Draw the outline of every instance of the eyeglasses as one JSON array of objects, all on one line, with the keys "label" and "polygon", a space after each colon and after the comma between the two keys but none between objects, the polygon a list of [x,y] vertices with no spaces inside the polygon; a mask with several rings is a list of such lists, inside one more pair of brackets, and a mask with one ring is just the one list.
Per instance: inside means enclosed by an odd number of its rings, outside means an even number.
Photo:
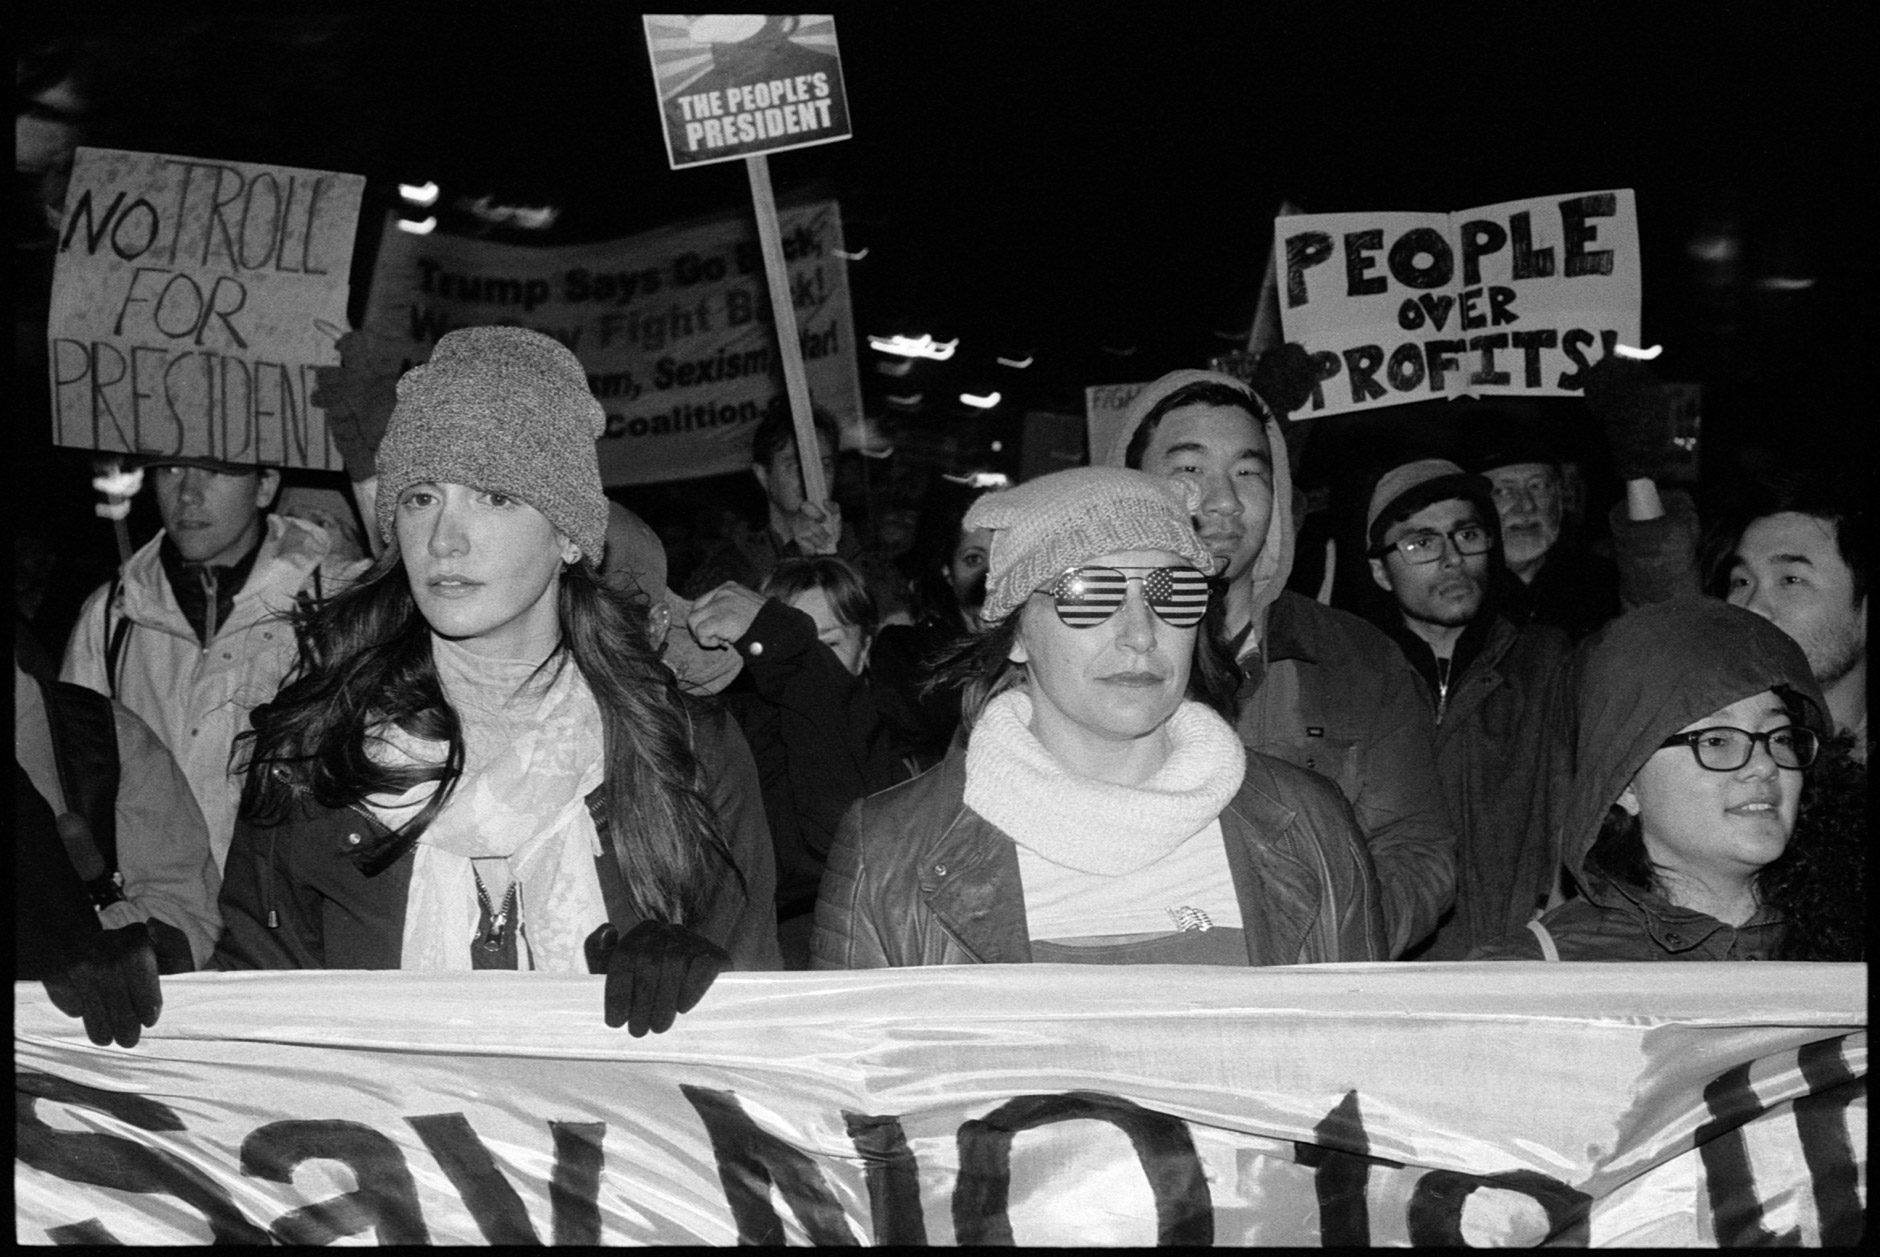
[{"label": "eyeglasses", "polygon": [[1144,598],[1156,615],[1173,628],[1184,629],[1198,625],[1207,611],[1209,596],[1207,576],[1190,566],[1128,567],[1084,566],[1065,570],[1050,587],[1039,590],[1054,598],[1056,613],[1064,624],[1073,628],[1089,628],[1107,621],[1125,602],[1129,579],[1140,577]]},{"label": "eyeglasses", "polygon": [[1681,745],[1689,746],[1700,767],[1717,772],[1734,772],[1748,764],[1756,744],[1764,744],[1778,767],[1791,770],[1805,769],[1814,762],[1819,748],[1819,738],[1815,732],[1804,727],[1786,725],[1759,734],[1728,726],[1715,726],[1675,735],[1665,740],[1660,749]]},{"label": "eyeglasses", "polygon": [[1480,524],[1467,524],[1445,533],[1430,531],[1407,535],[1373,550],[1369,557],[1382,558],[1395,549],[1409,565],[1420,565],[1437,561],[1443,554],[1445,537],[1452,542],[1459,555],[1470,556],[1486,553],[1491,546],[1491,535],[1486,527]]}]

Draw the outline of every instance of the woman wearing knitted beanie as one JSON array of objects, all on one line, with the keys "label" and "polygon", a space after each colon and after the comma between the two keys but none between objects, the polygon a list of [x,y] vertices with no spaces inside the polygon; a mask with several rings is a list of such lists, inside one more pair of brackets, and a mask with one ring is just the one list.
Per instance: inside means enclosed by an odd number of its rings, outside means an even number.
[{"label": "woman wearing knitted beanie", "polygon": [[1133,470],[1102,467],[1058,472],[976,502],[964,524],[991,531],[984,634],[963,659],[965,742],[927,774],[856,804],[843,822],[821,887],[812,956],[818,968],[1014,962],[1265,965],[1386,959],[1378,887],[1362,837],[1341,794],[1317,775],[1245,750],[1233,730],[1236,677],[1218,634],[1219,598],[1204,575],[1214,567],[1174,483]]},{"label": "woman wearing knitted beanie", "polygon": [[515,969],[606,974],[606,1023],[659,1033],[696,1002],[721,968],[777,968],[770,845],[749,750],[724,718],[687,704],[647,636],[645,602],[607,586],[599,575],[607,518],[594,443],[605,423],[577,359],[552,339],[522,329],[479,326],[443,336],[428,363],[406,372],[378,458],[377,524],[388,548],[369,572],[305,623],[303,663],[272,703],[257,709],[238,756],[246,773],[242,814],[223,881],[224,935],[216,956],[221,968]]}]

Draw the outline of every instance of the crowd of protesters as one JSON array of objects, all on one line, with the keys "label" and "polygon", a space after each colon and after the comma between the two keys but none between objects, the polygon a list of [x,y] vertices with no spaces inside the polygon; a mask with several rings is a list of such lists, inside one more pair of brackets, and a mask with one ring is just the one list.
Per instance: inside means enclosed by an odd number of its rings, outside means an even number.
[{"label": "crowd of protesters", "polygon": [[[605,974],[603,1017],[635,1034],[666,1031],[724,970],[1018,962],[1265,965],[1384,960],[1864,959],[1867,506],[1819,474],[1773,478],[1703,528],[1690,498],[1664,481],[1663,390],[1641,364],[1610,358],[1588,373],[1585,402],[1604,427],[1621,488],[1603,554],[1569,526],[1564,458],[1543,432],[1511,426],[1473,448],[1412,448],[1361,473],[1363,595],[1335,608],[1292,587],[1302,510],[1286,444],[1287,388],[1212,371],[1177,370],[1145,388],[1092,464],[1005,487],[943,482],[898,554],[868,543],[833,500],[810,500],[787,414],[753,431],[752,468],[767,516],[687,542],[681,571],[653,527],[604,493],[593,443],[605,423],[577,359],[551,339],[515,328],[464,328],[401,378],[382,433],[343,433],[366,542],[276,508],[277,471],[153,453],[141,462],[163,529],[85,602],[59,665],[16,616],[17,965],[99,1042],[132,1045],[161,1012],[160,974],[244,968],[512,969]],[[818,454],[833,481],[840,433],[817,411]]]}]

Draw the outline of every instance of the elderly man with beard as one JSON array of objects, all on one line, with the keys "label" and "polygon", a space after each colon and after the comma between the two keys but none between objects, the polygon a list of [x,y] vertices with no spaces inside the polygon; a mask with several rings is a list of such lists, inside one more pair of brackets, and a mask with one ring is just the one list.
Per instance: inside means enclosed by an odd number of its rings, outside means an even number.
[{"label": "elderly man with beard", "polygon": [[1435,757],[1449,817],[1458,835],[1456,901],[1431,940],[1404,957],[1419,960],[1460,960],[1474,948],[1520,928],[1551,890],[1557,864],[1548,821],[1566,776],[1571,735],[1567,636],[1553,625],[1510,621],[1499,605],[1510,583],[1503,566],[1498,519],[1490,482],[1440,458],[1425,458],[1395,467],[1379,478],[1370,499],[1367,521],[1369,568],[1381,596],[1372,620],[1399,645],[1417,674],[1435,722]]},{"label": "elderly man with beard", "polygon": [[1516,421],[1500,429],[1484,451],[1473,460],[1473,469],[1490,482],[1506,567],[1519,581],[1510,587],[1507,611],[1513,618],[1555,625],[1577,642],[1621,613],[1620,574],[1612,560],[1591,552],[1563,533],[1566,497],[1560,455],[1545,438]]}]

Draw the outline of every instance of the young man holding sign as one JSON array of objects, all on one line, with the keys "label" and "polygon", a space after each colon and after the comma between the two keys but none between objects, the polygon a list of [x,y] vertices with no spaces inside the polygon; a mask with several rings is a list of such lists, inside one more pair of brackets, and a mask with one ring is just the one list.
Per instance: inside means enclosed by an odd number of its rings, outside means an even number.
[{"label": "young man holding sign", "polygon": [[1226,583],[1224,627],[1242,671],[1239,734],[1249,748],[1320,773],[1337,785],[1356,813],[1382,888],[1391,957],[1400,956],[1431,933],[1453,898],[1456,842],[1444,808],[1433,752],[1434,727],[1409,666],[1388,639],[1356,616],[1329,608],[1285,589],[1293,558],[1292,486],[1279,421],[1265,401],[1236,378],[1213,372],[1183,369],[1164,376],[1134,398],[1106,461],[1197,485],[1201,496],[1194,527],[1220,566],[1213,576]]},{"label": "young man holding sign", "polygon": [[254,706],[269,701],[297,657],[295,633],[283,615],[305,601],[327,597],[365,565],[336,558],[328,532],[304,520],[266,513],[280,487],[277,469],[167,454],[142,460],[165,528],[127,561],[116,578],[88,597],[66,651],[61,678],[117,698],[152,727],[182,768],[203,814],[219,870],[231,841],[240,788],[228,769],[231,744]]}]

